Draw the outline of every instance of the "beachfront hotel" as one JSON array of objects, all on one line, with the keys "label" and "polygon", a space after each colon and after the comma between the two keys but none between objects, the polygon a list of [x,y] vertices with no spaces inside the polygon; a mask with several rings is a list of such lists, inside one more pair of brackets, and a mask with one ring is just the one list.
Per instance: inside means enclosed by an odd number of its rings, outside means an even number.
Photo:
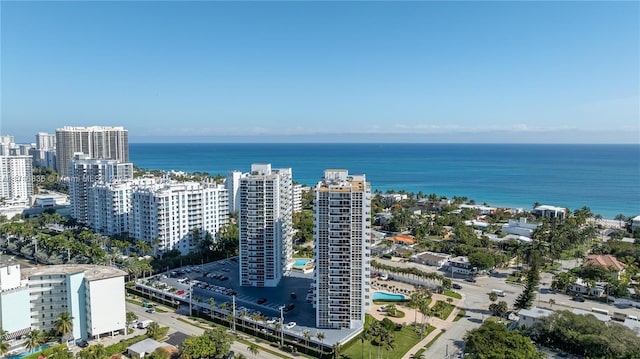
[{"label": "beachfront hotel", "polygon": [[20,265],[15,263],[5,263],[0,268],[0,324],[7,333],[5,340],[19,339],[33,329],[44,331],[55,330],[55,321],[61,313],[68,312],[73,318],[71,336],[67,339],[87,339],[112,334],[116,332],[124,333],[126,325],[125,310],[124,271],[112,267],[82,264],[35,267],[21,270]]},{"label": "beachfront hotel", "polygon": [[252,164],[250,173],[243,175],[239,181],[239,250],[240,282],[241,286],[268,287],[273,287],[277,286],[285,272],[292,267],[292,240],[293,236],[292,221],[292,172],[290,168],[272,169],[270,164]]},{"label": "beachfront hotel", "polygon": [[128,131],[121,127],[105,127],[101,126],[83,127],[78,127],[64,126],[66,127],[56,129],[56,136],[55,140],[56,148],[56,169],[62,179],[66,179],[69,175],[69,163],[73,158],[75,153],[83,153],[92,158],[101,159],[111,159],[125,162],[129,162]]},{"label": "beachfront hotel", "polygon": [[370,220],[371,204],[370,183],[366,182],[365,175],[349,175],[347,170],[325,170],[323,179],[316,185],[315,192],[314,217],[315,256],[316,324],[318,328],[340,329],[344,328],[355,329],[364,326],[365,314],[369,309],[371,300],[369,295],[370,279],[370,241],[371,233]]}]

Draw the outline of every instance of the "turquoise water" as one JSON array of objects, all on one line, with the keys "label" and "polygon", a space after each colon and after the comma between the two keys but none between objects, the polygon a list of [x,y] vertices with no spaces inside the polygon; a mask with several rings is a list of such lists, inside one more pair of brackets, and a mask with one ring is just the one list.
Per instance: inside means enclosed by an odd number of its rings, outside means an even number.
[{"label": "turquoise water", "polygon": [[18,355],[13,356],[9,356],[8,359],[20,359],[26,357],[44,350],[50,347],[50,345],[46,344],[42,346],[37,348],[30,352],[26,352]]},{"label": "turquoise water", "polygon": [[313,260],[309,259],[296,259],[294,263],[294,266],[299,267],[305,266],[305,265]]},{"label": "turquoise water", "polygon": [[382,292],[374,292],[373,295],[372,299],[375,300],[397,301],[400,301],[405,299],[404,295],[394,294],[390,294]]},{"label": "turquoise water", "polygon": [[461,196],[494,206],[531,209],[534,202],[568,208],[573,210],[587,205],[595,213],[611,219],[620,213],[630,217],[640,214],[640,145],[568,145],[496,144],[252,144],[228,144],[206,143],[182,144],[130,144],[130,159],[137,167],[165,170],[200,171],[225,175],[232,170],[249,171],[252,162],[272,163],[273,168],[292,167],[294,181],[308,185],[316,185],[326,168],[344,168],[355,174],[365,173],[374,190],[385,191],[389,189],[428,194],[433,193],[449,197]]}]

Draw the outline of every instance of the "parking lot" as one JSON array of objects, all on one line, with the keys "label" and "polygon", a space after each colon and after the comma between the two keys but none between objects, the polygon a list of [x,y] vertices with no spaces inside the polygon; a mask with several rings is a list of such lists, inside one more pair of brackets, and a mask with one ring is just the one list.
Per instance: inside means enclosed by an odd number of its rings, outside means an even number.
[{"label": "parking lot", "polygon": [[[187,305],[189,298],[189,289],[193,291],[193,309],[199,309],[208,314],[210,309],[209,304],[210,297],[214,300],[214,314],[224,317],[231,311],[233,298],[235,295],[236,315],[246,314],[241,320],[255,325],[263,331],[273,333],[281,315],[280,307],[283,307],[283,329],[286,337],[299,341],[303,340],[303,333],[308,330],[312,337],[310,345],[320,344],[316,337],[317,331],[326,334],[322,344],[329,346],[351,335],[350,330],[315,329],[315,309],[312,302],[313,273],[291,272],[282,279],[277,287],[240,287],[237,257],[196,266],[183,267],[166,272],[138,281],[138,285],[143,291],[152,290]],[[252,318],[252,313],[254,318],[259,317],[255,322]]]}]

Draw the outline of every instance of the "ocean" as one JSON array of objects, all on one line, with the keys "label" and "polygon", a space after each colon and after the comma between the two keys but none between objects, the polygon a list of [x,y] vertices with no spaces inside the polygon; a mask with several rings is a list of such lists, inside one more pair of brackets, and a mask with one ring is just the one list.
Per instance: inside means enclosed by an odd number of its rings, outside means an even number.
[{"label": "ocean", "polygon": [[454,144],[279,144],[272,143],[248,144],[211,143],[167,144],[132,143],[130,147],[130,160],[137,166],[142,168],[191,172],[197,171],[225,175],[232,170],[248,171],[252,163],[271,163],[273,168],[292,168],[294,181],[307,185],[316,185],[326,168],[343,168],[354,174],[365,174],[374,191],[403,190],[408,192],[443,195],[449,197],[460,196],[493,206],[531,209],[534,202],[574,209],[588,206],[596,214],[611,219],[620,214],[635,216],[640,214],[640,145]]}]

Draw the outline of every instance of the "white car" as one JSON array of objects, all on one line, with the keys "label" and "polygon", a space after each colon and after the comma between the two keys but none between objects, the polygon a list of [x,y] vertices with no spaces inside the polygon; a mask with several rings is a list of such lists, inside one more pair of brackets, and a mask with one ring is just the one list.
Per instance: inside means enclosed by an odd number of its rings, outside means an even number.
[{"label": "white car", "polygon": [[279,321],[279,318],[274,317],[269,319],[265,322],[268,324],[274,324]]},{"label": "white car", "polygon": [[290,322],[288,323],[284,326],[288,329],[290,329],[296,326],[298,324],[295,322]]}]

